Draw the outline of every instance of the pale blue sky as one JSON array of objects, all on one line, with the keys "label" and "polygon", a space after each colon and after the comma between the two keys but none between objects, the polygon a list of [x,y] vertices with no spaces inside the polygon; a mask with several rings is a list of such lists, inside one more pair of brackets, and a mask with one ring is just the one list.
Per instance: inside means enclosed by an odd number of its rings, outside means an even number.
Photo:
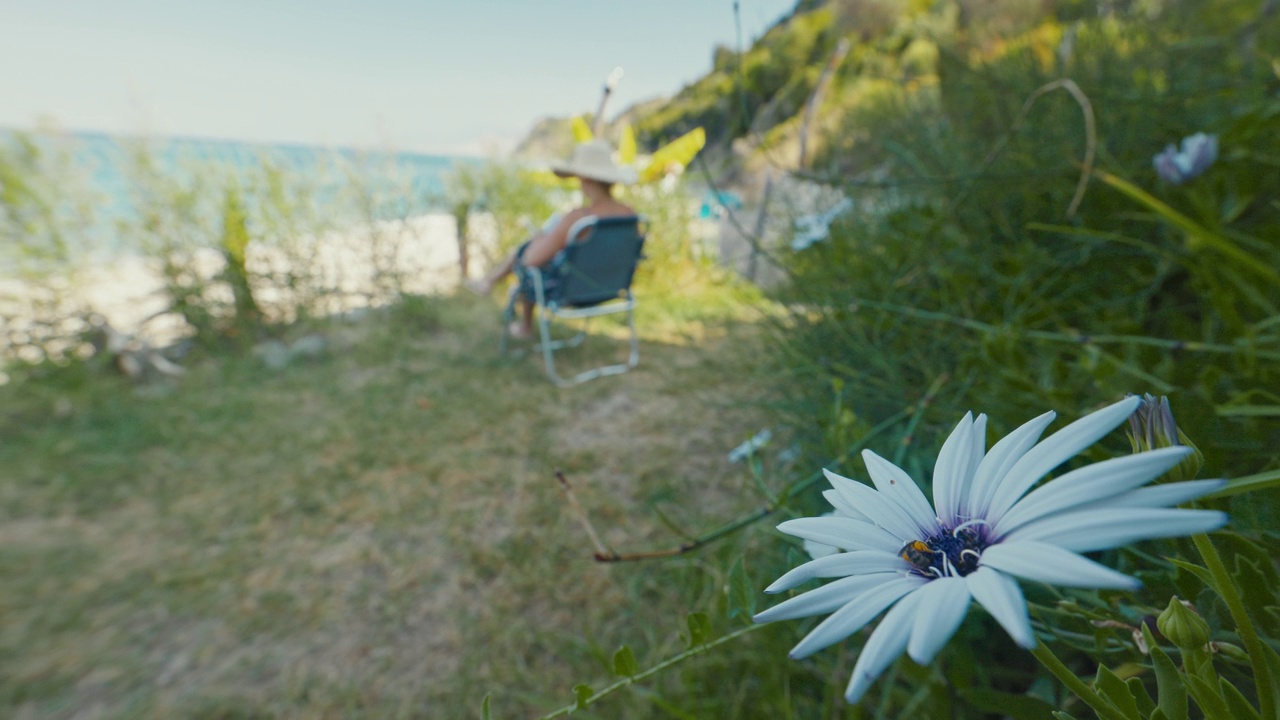
[{"label": "pale blue sky", "polygon": [[[671,93],[709,69],[714,45],[736,43],[732,0],[372,0],[365,2],[317,0],[0,0],[0,126],[26,128],[45,115],[64,128],[134,134],[147,133],[338,145],[392,145],[397,149],[472,154],[519,139],[539,116],[594,111],[605,76],[617,65],[626,71],[610,105],[610,115],[637,100]],[[794,6],[795,0],[740,0],[744,45]]]}]

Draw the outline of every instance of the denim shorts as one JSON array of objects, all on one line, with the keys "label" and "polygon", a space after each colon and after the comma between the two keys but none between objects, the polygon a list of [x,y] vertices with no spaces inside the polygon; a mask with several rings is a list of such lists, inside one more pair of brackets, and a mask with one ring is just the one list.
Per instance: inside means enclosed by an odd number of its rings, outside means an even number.
[{"label": "denim shorts", "polygon": [[522,297],[532,302],[536,299],[535,287],[533,277],[533,273],[541,274],[544,296],[547,301],[555,300],[558,296],[560,274],[559,270],[565,263],[565,255],[563,251],[556,254],[545,266],[537,267],[525,266],[522,261],[523,255],[530,242],[527,241],[516,250],[517,261],[513,270],[519,281],[518,291]]}]

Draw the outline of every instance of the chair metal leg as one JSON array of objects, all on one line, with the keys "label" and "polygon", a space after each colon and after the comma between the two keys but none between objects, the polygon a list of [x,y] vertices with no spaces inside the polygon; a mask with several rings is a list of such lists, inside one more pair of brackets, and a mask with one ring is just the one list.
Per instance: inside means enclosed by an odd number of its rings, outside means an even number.
[{"label": "chair metal leg", "polygon": [[541,340],[540,346],[543,352],[545,368],[548,376],[554,384],[560,387],[565,387],[575,384],[573,381],[562,378],[557,374],[555,367],[554,352],[559,344],[563,348],[563,343],[553,342],[551,336],[550,313],[546,312],[545,308],[541,308],[539,313],[539,328]]},{"label": "chair metal leg", "polygon": [[[639,359],[639,343],[634,321],[634,307],[630,306],[626,309],[629,334],[629,351],[627,361],[620,364],[604,366],[585,371],[568,378],[563,378],[555,371],[553,350],[565,347],[567,343],[550,340],[550,318],[544,312],[542,321],[544,354],[548,376],[557,386],[566,387],[576,385],[600,377],[625,373],[637,366]],[[584,318],[584,324],[591,318]],[[579,335],[585,335],[585,330]]]}]

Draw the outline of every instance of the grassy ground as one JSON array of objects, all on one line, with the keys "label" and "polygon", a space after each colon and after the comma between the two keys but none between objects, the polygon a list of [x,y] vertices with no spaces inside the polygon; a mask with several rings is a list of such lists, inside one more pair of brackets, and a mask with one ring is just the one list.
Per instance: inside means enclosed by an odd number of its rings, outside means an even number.
[{"label": "grassy ground", "polygon": [[[638,370],[561,391],[545,380],[538,358],[502,359],[496,353],[497,312],[492,304],[467,297],[417,302],[415,312],[381,313],[327,329],[331,349],[324,359],[272,371],[250,358],[199,361],[177,385],[134,387],[107,372],[74,371],[0,388],[0,715],[12,717],[476,717],[482,695],[493,692],[495,717],[527,717],[565,704],[574,682],[607,679],[607,657],[623,642],[633,645],[643,665],[677,648],[680,613],[699,608],[707,588],[697,556],[652,564],[599,565],[552,474],[563,468],[607,543],[623,550],[678,544],[653,509],[697,532],[757,505],[743,466],[729,464],[724,453],[766,423],[754,391],[750,323],[726,326],[688,311],[639,318],[645,341]],[[617,337],[597,336],[567,357],[581,363],[623,353]],[[644,699],[632,695],[600,710],[605,718],[645,711]]]}]

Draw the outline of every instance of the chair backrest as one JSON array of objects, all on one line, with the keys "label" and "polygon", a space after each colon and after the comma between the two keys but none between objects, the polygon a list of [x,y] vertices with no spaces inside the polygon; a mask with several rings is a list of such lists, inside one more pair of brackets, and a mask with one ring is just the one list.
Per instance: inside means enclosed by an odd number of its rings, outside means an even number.
[{"label": "chair backrest", "polygon": [[643,218],[636,216],[599,218],[592,216],[579,221],[569,231],[570,240],[564,250],[565,256],[560,271],[560,283],[555,302],[562,306],[589,306],[617,298],[622,292],[629,289],[644,243]]}]

